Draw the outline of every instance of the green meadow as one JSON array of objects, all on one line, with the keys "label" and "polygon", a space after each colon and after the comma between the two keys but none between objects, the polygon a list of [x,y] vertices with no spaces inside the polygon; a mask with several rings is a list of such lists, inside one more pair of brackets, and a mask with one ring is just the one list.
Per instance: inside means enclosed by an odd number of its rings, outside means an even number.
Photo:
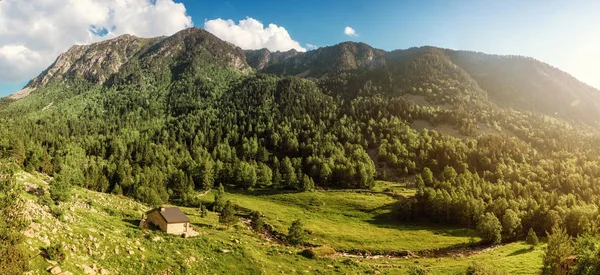
[{"label": "green meadow", "polygon": [[[31,224],[25,233],[27,237],[25,246],[31,257],[31,274],[48,274],[47,270],[57,266],[72,274],[172,274],[409,274],[409,270],[416,268],[427,270],[432,274],[461,274],[471,265],[476,262],[508,274],[536,274],[541,264],[542,246],[532,250],[526,244],[514,243],[472,254],[456,252],[443,257],[429,258],[415,256],[410,258],[378,256],[387,252],[409,250],[415,252],[464,244],[473,240],[473,231],[464,229],[443,227],[430,224],[414,224],[399,222],[395,215],[396,199],[391,195],[348,192],[275,193],[258,191],[248,192],[230,192],[225,195],[227,199],[244,208],[261,211],[268,223],[284,234],[294,219],[301,219],[310,233],[309,243],[333,248],[339,252],[325,257],[309,258],[300,255],[304,248],[284,245],[267,239],[253,231],[241,221],[228,229],[218,222],[218,214],[210,211],[208,217],[201,217],[198,209],[182,207],[201,236],[186,239],[156,231],[138,229],[139,218],[150,207],[125,197],[95,192],[80,188],[72,188],[70,201],[51,208],[44,204],[41,197],[24,192],[25,206]],[[34,175],[22,172],[18,175],[19,181],[40,188],[47,188],[46,177],[40,174]],[[57,244],[61,246],[66,257],[63,261],[57,262],[44,259],[42,250]],[[339,253],[342,251],[366,251],[371,255],[367,257]],[[214,193],[210,192],[201,198],[206,203],[212,202]]]}]

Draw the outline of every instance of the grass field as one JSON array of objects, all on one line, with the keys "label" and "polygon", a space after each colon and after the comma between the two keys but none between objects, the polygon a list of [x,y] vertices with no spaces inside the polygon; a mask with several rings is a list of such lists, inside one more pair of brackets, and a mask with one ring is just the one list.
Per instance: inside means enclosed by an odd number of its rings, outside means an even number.
[{"label": "grass field", "polygon": [[541,262],[545,246],[541,245],[532,250],[529,245],[519,242],[505,245],[492,249],[476,255],[468,256],[457,256],[438,258],[402,259],[371,259],[361,262],[376,269],[384,271],[390,274],[407,274],[410,266],[417,266],[429,270],[431,274],[451,275],[458,274],[464,274],[465,270],[471,265],[478,263],[492,270],[502,272],[506,274],[539,274],[541,267]]},{"label": "grass field", "polygon": [[386,195],[343,192],[322,193],[314,192],[279,194],[263,194],[259,193],[236,193],[227,194],[227,198],[236,204],[246,208],[261,211],[266,217],[267,221],[281,232],[286,232],[292,221],[300,218],[304,223],[307,229],[311,231],[311,243],[318,244],[328,244],[339,250],[364,250],[374,253],[383,253],[387,251],[401,251],[405,250],[416,251],[446,247],[457,244],[468,243],[474,232],[464,229],[435,226],[423,224],[414,224],[398,222],[398,218],[394,214],[396,199]]},{"label": "grass field", "polygon": [[[328,258],[309,259],[299,255],[303,248],[285,246],[267,240],[249,229],[241,222],[228,230],[218,223],[218,214],[211,212],[203,219],[196,208],[182,208],[202,235],[187,239],[154,231],[137,229],[141,214],[150,208],[128,198],[74,188],[72,192],[72,200],[58,207],[65,213],[59,218],[34,195],[25,193],[26,207],[31,224],[25,233],[27,237],[25,246],[31,255],[32,274],[48,274],[47,269],[56,266],[73,274],[82,274],[86,271],[105,272],[112,274],[168,274],[224,274],[407,274],[409,266],[418,266],[429,269],[432,274],[459,274],[475,261],[510,274],[534,274],[539,270],[541,249],[529,250],[527,245],[518,243],[510,244],[472,256],[457,255],[443,258],[363,258],[338,255]],[[293,219],[302,218],[311,233],[311,243],[330,245],[339,250],[399,251],[404,249],[416,251],[467,242],[472,231],[461,229],[398,223],[393,215],[395,199],[386,195],[350,193],[302,193],[274,194],[256,192],[252,193],[228,193],[227,198],[244,207],[263,211],[266,220],[284,233]],[[42,248],[58,243],[64,248],[67,259],[59,263],[50,262],[38,255]],[[43,175],[20,173],[18,180],[42,187],[47,186]],[[202,199],[212,202],[212,192]]]}]

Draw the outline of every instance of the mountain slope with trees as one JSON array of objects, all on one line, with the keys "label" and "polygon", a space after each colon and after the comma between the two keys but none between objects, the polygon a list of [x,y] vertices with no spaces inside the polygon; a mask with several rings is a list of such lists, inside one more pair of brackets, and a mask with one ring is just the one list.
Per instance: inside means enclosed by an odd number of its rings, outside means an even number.
[{"label": "mountain slope with trees", "polygon": [[[211,188],[220,184],[248,189],[257,187],[306,191],[318,188],[371,188],[375,179],[394,180],[414,179],[417,194],[414,198],[402,201],[396,215],[403,220],[426,219],[494,232],[494,243],[499,231],[505,240],[522,238],[531,228],[540,235],[557,225],[565,226],[568,233],[574,235],[597,231],[600,227],[598,178],[600,174],[600,137],[593,121],[578,113],[595,112],[596,90],[580,88],[582,84],[555,69],[544,67],[545,72],[559,75],[560,79],[538,77],[540,62],[522,58],[482,56],[481,64],[452,51],[430,47],[385,52],[360,43],[348,42],[288,57],[258,71],[247,64],[267,64],[262,61],[247,62],[246,58],[251,55],[203,30],[191,28],[169,37],[142,40],[128,36],[87,46],[78,46],[60,57],[54,65],[28,85],[36,90],[20,100],[4,99],[0,105],[0,153],[26,169],[54,175],[56,186],[78,185],[94,190],[129,196],[149,204],[170,202],[195,206],[194,191]],[[582,111],[551,115],[555,100],[539,101],[538,109],[519,104],[520,99],[502,100],[518,91],[525,100],[533,100],[539,85],[517,80],[524,75],[511,70],[514,60],[537,66],[520,66],[551,92],[591,102],[579,105]],[[452,135],[436,130],[443,126],[455,129],[457,133]],[[498,81],[519,87],[507,90],[498,85]],[[489,77],[478,75],[492,70],[502,70]],[[417,129],[414,123],[425,123],[429,129]]]}]

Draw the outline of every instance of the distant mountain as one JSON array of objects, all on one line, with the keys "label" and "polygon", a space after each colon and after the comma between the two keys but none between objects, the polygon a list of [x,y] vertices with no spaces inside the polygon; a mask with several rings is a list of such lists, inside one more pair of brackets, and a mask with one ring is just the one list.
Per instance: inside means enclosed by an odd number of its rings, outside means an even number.
[{"label": "distant mountain", "polygon": [[333,46],[325,47],[303,53],[299,53],[295,55],[272,64],[263,68],[255,67],[263,72],[282,75],[295,75],[305,77],[319,78],[329,73],[362,68],[374,68],[386,64],[384,59],[385,51],[374,48],[364,43],[345,42]]},{"label": "distant mountain", "polygon": [[[357,81],[356,77],[371,71],[361,84],[383,77],[389,78],[384,90],[409,90],[413,87],[427,83],[433,84],[434,93],[444,93],[451,102],[450,97],[462,96],[472,96],[488,99],[499,106],[512,108],[523,111],[539,112],[549,116],[558,117],[598,125],[600,116],[600,91],[583,83],[557,68],[531,58],[515,56],[503,56],[464,51],[459,51],[429,47],[414,48],[387,52],[373,48],[363,43],[345,42],[337,45],[294,55],[277,62],[250,63],[253,67],[261,72],[321,79],[327,76],[331,77],[336,75],[354,73],[346,81]],[[353,95],[358,94],[358,90],[344,92]],[[469,92],[457,90],[459,86],[465,87]],[[267,57],[268,51],[262,50]]]},{"label": "distant mountain", "polygon": [[550,116],[560,117],[597,124],[600,117],[600,91],[580,81],[557,68],[531,58],[518,56],[502,56],[471,52],[446,50],[448,57],[458,66],[465,70],[478,84],[481,88],[487,91],[492,100],[501,106],[511,107],[516,109],[543,113]]}]

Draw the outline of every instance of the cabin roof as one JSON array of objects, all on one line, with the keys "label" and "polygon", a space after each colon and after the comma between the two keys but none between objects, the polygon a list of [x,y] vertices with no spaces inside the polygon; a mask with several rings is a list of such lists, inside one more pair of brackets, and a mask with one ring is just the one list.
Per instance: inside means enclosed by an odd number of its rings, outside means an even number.
[{"label": "cabin roof", "polygon": [[185,223],[190,222],[189,218],[177,207],[158,207],[147,212],[148,214],[154,212],[154,211],[158,211],[168,224],[169,223]]}]

